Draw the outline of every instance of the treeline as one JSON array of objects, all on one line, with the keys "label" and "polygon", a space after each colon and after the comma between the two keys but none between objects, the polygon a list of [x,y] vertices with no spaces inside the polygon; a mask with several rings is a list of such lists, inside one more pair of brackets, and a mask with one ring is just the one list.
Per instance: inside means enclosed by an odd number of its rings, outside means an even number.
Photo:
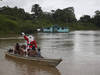
[{"label": "treeline", "polygon": [[94,17],[90,17],[90,15],[84,15],[78,20],[77,20],[74,12],[74,8],[72,7],[65,8],[63,9],[51,10],[51,12],[44,12],[41,7],[37,4],[36,4],[34,5],[33,5],[31,10],[32,14],[25,12],[24,9],[15,7],[12,8],[8,6],[1,7],[0,10],[0,33],[14,33],[27,32],[32,33],[30,32],[35,32],[37,28],[42,28],[51,26],[56,24],[57,25],[64,27],[69,27],[71,31],[72,30],[96,30],[100,29],[100,12],[99,10],[95,11],[95,15],[92,16]]}]

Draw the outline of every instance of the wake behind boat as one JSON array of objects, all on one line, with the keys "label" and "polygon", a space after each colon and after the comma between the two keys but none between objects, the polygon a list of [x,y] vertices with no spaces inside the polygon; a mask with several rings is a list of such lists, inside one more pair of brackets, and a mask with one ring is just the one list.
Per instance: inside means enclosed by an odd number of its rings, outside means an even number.
[{"label": "wake behind boat", "polygon": [[5,52],[5,54],[6,56],[11,58],[24,60],[28,61],[32,61],[34,63],[35,61],[38,65],[39,64],[47,66],[51,66],[55,67],[63,60],[61,59],[51,59],[40,57],[35,57],[23,56],[16,54],[15,54],[11,52]]}]

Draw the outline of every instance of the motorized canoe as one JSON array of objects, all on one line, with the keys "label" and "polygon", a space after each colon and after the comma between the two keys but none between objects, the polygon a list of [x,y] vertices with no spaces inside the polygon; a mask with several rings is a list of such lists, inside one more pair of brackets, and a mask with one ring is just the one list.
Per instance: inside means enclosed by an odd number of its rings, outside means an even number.
[{"label": "motorized canoe", "polygon": [[61,59],[51,59],[38,57],[34,57],[24,56],[20,56],[20,55],[8,52],[5,52],[5,54],[6,56],[11,58],[24,60],[31,61],[34,63],[35,62],[39,64],[47,66],[51,66],[55,67],[63,60]]}]

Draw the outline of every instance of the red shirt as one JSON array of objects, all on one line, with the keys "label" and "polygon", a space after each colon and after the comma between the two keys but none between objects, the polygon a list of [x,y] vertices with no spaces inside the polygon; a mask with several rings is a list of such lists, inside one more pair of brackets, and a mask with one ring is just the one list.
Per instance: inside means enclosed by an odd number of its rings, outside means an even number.
[{"label": "red shirt", "polygon": [[30,43],[29,40],[27,36],[24,36],[24,38],[27,42],[27,44],[29,45],[29,49],[30,47],[31,49],[34,44],[36,49],[37,48],[37,44],[35,40],[31,41]]}]

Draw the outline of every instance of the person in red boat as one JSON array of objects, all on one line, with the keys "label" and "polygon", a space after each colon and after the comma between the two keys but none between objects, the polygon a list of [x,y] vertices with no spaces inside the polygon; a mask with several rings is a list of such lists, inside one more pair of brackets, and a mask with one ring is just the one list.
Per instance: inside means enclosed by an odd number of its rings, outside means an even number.
[{"label": "person in red boat", "polygon": [[35,41],[33,36],[32,35],[26,36],[25,33],[22,32],[22,36],[24,36],[24,40],[25,39],[27,43],[26,47],[27,51],[28,49],[32,49],[32,48],[34,45],[36,50],[37,49],[37,45],[36,41]]}]

